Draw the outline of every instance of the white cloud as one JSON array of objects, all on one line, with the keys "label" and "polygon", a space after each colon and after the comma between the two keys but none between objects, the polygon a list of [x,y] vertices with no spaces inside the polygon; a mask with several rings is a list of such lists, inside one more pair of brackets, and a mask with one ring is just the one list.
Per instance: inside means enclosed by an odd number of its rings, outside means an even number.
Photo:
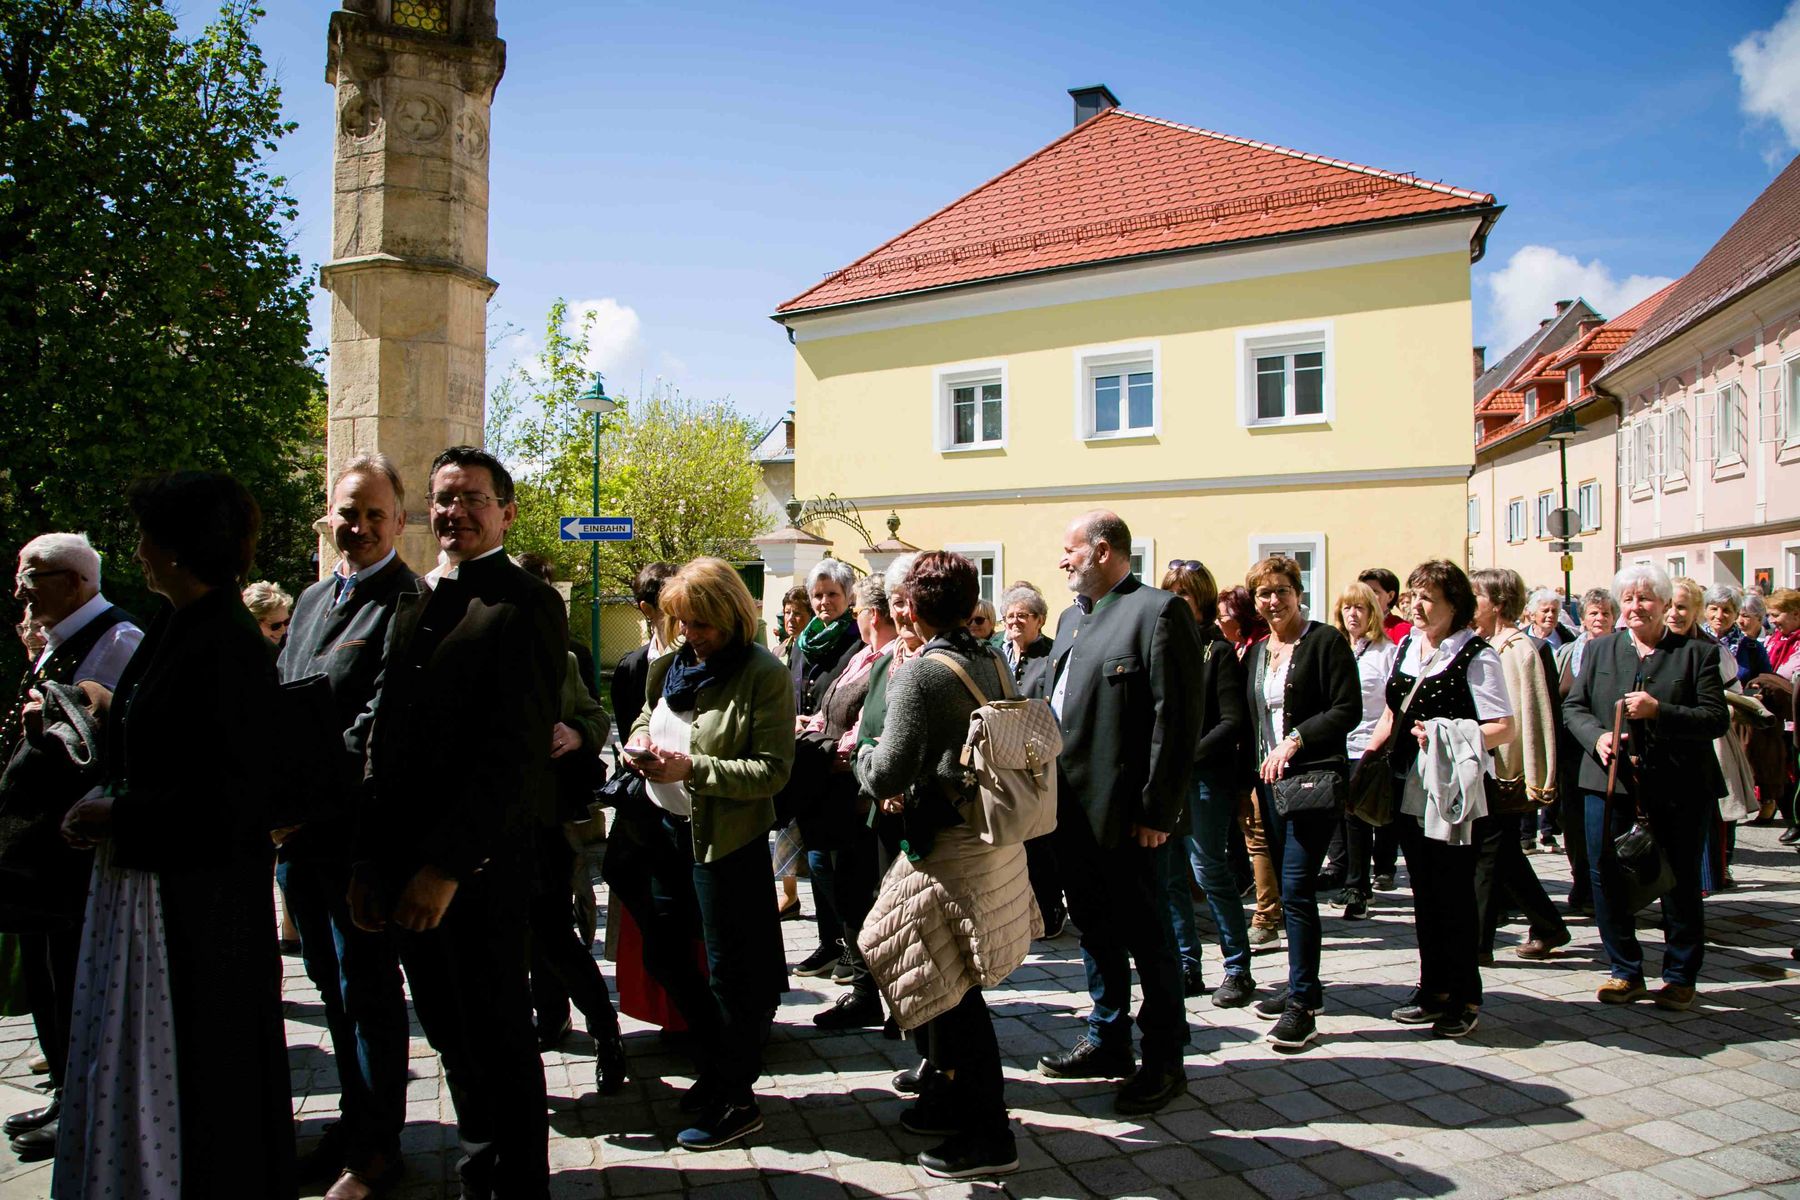
[{"label": "white cloud", "polygon": [[627,375],[635,376],[643,365],[642,322],[635,309],[610,297],[577,301],[569,304],[569,325],[571,332],[577,331],[584,315],[591,313],[593,318],[589,333],[589,351],[583,362],[588,369],[600,371],[617,380],[616,386],[623,386]]},{"label": "white cloud", "polygon": [[1503,356],[1533,331],[1544,318],[1554,315],[1556,300],[1581,298],[1607,318],[1613,318],[1672,281],[1668,277],[1640,275],[1617,279],[1610,268],[1597,259],[1586,263],[1548,246],[1528,245],[1516,251],[1506,265],[1486,278],[1490,296],[1485,335],[1491,361]]},{"label": "white cloud", "polygon": [[1790,148],[1800,149],[1800,0],[1794,0],[1770,29],[1753,32],[1733,46],[1730,53],[1740,84],[1740,106],[1748,116],[1778,122]]}]

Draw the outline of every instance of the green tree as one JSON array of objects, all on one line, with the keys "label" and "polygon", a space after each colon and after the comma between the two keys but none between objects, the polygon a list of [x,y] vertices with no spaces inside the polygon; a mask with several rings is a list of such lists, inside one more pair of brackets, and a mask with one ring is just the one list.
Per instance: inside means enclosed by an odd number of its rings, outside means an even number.
[{"label": "green tree", "polygon": [[7,554],[46,529],[86,530],[108,559],[108,592],[128,601],[144,599],[129,560],[134,534],[122,494],[132,477],[185,467],[231,471],[264,506],[265,524],[256,573],[292,585],[309,581],[313,518],[323,509],[324,388],[307,348],[309,283],[285,236],[296,212],[285,181],[265,170],[266,157],[293,126],[280,119],[279,93],[251,36],[259,8],[231,0],[198,36],[182,38],[175,18],[159,0],[8,0],[0,6],[0,382],[0,532]]},{"label": "green tree", "polygon": [[[664,384],[646,397],[618,398],[621,410],[602,418],[600,442],[600,505],[603,515],[627,515],[636,519],[635,541],[601,546],[598,586],[602,595],[624,593],[639,567],[659,559],[679,563],[701,555],[715,555],[741,563],[757,556],[751,540],[770,526],[756,499],[760,470],[749,456],[760,427],[725,400],[697,401]],[[589,349],[591,314],[571,329],[566,304],[558,299],[547,315],[544,347],[529,364],[515,364],[492,389],[486,434],[488,446],[515,474],[520,514],[507,540],[511,551],[544,553],[557,564],[558,577],[574,583],[573,611],[581,613],[593,593],[588,545],[560,541],[559,518],[592,511],[594,450],[592,417],[577,407],[574,398],[592,379],[581,364]],[[587,622],[572,621],[572,635],[587,640]]]}]

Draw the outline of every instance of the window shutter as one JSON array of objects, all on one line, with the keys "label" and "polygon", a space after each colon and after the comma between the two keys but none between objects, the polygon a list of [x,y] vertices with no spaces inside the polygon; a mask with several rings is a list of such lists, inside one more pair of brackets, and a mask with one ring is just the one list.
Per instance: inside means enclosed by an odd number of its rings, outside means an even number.
[{"label": "window shutter", "polygon": [[1666,421],[1651,421],[1646,430],[1650,462],[1648,474],[1652,480],[1661,479],[1666,475]]},{"label": "window shutter", "polygon": [[1620,489],[1629,489],[1632,481],[1632,451],[1636,427],[1628,426],[1621,431],[1621,435],[1616,440],[1617,466],[1617,482]]},{"label": "window shutter", "polygon": [[1764,366],[1758,368],[1758,441],[1763,444],[1784,442],[1786,437],[1785,422],[1786,413],[1781,394],[1781,370],[1779,366]]},{"label": "window shutter", "polygon": [[1735,426],[1735,449],[1740,456],[1747,457],[1749,444],[1749,422],[1747,397],[1744,388],[1740,385],[1732,385],[1730,396],[1730,414]]},{"label": "window shutter", "polygon": [[1698,405],[1699,419],[1699,428],[1696,447],[1696,457],[1698,461],[1709,463],[1716,461],[1715,414],[1715,405],[1701,393]]}]

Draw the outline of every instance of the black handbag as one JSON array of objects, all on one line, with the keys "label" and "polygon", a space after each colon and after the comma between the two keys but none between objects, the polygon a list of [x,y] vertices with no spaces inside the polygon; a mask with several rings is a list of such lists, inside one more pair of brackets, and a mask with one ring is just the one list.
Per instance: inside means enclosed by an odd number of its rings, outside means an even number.
[{"label": "black handbag", "polygon": [[1399,806],[1398,781],[1393,775],[1388,748],[1384,748],[1362,756],[1350,781],[1349,812],[1370,827],[1384,827],[1392,822]]},{"label": "black handbag", "polygon": [[[1674,874],[1667,855],[1656,838],[1644,810],[1639,777],[1633,779],[1634,822],[1630,829],[1613,840],[1612,851],[1627,912],[1636,913],[1660,898],[1675,887]],[[1622,767],[1636,776],[1638,760],[1626,753],[1627,736],[1624,731],[1624,703],[1621,699],[1615,706],[1614,746],[1604,806],[1606,824],[1609,828],[1619,772]]]},{"label": "black handbag", "polygon": [[1328,771],[1308,771],[1278,779],[1272,786],[1275,811],[1284,819],[1299,813],[1334,811],[1342,811],[1343,802],[1341,796],[1342,778],[1337,773]]},{"label": "black handbag", "polygon": [[71,927],[80,923],[92,861],[92,852],[71,847],[59,832],[66,812],[100,779],[99,728],[85,707],[85,697],[79,689],[48,681],[39,686],[44,699],[42,733],[38,738],[22,737],[0,776],[0,928],[11,933],[43,933]]}]

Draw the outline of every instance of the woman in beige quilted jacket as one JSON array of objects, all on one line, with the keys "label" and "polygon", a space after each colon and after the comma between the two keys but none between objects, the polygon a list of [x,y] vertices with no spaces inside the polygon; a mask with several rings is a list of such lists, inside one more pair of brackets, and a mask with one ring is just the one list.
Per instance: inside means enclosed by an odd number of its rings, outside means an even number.
[{"label": "woman in beige quilted jacket", "polygon": [[864,791],[905,822],[900,850],[858,939],[869,968],[902,1029],[912,1031],[921,1053],[935,1067],[917,1101],[901,1113],[900,1127],[913,1134],[946,1138],[917,1161],[933,1177],[957,1179],[1006,1173],[1020,1165],[1004,1099],[1000,1053],[982,989],[1000,984],[1021,962],[1042,927],[1021,845],[991,846],[979,840],[961,813],[974,799],[959,758],[976,700],[944,658],[951,659],[989,698],[1002,696],[1000,657],[970,635],[965,625],[979,598],[977,570],[961,555],[935,551],[918,556],[904,582],[915,626],[925,642],[915,660],[887,682],[885,722],[878,742],[861,750],[855,771]]}]

